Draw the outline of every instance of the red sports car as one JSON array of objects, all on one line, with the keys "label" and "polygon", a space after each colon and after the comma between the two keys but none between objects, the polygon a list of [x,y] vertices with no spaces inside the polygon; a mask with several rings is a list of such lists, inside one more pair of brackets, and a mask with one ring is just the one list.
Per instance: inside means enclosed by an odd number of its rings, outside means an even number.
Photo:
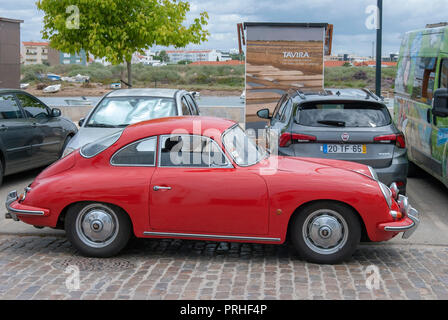
[{"label": "red sports car", "polygon": [[107,257],[115,255],[125,247],[132,233],[139,238],[171,238],[280,244],[289,238],[302,256],[311,262],[324,263],[338,263],[350,257],[361,240],[374,242],[389,240],[401,232],[406,239],[414,232],[419,223],[418,212],[410,206],[406,197],[399,195],[396,185],[388,187],[378,181],[373,169],[360,164],[333,160],[281,157],[270,155],[257,146],[236,123],[226,120],[202,117],[178,117],[153,120],[130,126],[123,131],[94,142],[69,155],[42,172],[21,196],[14,191],[9,194],[7,200],[8,217],[39,227],[65,228],[67,236],[75,248],[86,256]]}]

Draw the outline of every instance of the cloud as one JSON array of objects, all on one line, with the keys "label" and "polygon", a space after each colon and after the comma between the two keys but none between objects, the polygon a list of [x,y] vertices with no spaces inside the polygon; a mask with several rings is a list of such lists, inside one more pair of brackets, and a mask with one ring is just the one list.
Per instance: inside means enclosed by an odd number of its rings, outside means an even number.
[{"label": "cloud", "polygon": [[[188,18],[190,22],[203,11],[208,11],[210,18],[208,28],[211,34],[209,41],[199,46],[188,46],[192,48],[212,48],[225,49],[236,48],[238,44],[236,30],[236,24],[242,22],[325,22],[334,24],[334,53],[353,53],[361,55],[371,55],[372,49],[372,41],[375,41],[376,30],[369,30],[364,26],[367,15],[365,11],[367,6],[376,4],[375,0],[270,0],[190,0],[190,11]],[[448,0],[396,0],[392,1],[384,1],[384,24],[383,41],[384,55],[399,51],[401,35],[410,30],[424,28],[426,24],[448,20],[446,16]],[[38,11],[35,5],[35,0],[20,0],[8,1],[2,0],[0,4],[0,16],[26,20],[22,25],[22,40],[41,40],[41,33],[43,13]]]}]

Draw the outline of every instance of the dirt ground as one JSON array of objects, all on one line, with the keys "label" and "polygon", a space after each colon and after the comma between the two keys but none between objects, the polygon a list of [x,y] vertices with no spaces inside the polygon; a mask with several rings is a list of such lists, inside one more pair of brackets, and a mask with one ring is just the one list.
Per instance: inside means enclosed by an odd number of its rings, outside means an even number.
[{"label": "dirt ground", "polygon": [[[36,96],[43,97],[78,97],[82,96],[91,97],[95,97],[102,96],[111,90],[108,85],[105,85],[97,83],[90,83],[88,88],[80,84],[76,84],[64,85],[59,92],[55,93],[45,93],[41,90],[37,90],[36,85],[31,85],[26,91],[31,94]],[[212,89],[198,90],[202,96],[241,96],[241,90],[216,90]],[[138,86],[134,87],[137,88]]]}]

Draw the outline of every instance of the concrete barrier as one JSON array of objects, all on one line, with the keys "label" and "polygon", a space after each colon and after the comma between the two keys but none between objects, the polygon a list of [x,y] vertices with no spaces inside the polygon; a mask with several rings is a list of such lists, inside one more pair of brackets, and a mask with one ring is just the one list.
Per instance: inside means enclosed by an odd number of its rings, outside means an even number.
[{"label": "concrete barrier", "polygon": [[[227,107],[221,106],[214,107],[199,107],[201,115],[206,116],[210,116],[232,120],[239,123],[245,123],[245,113],[244,106]],[[85,118],[91,110],[92,110],[93,106],[57,106],[61,111],[63,116],[70,119],[76,124],[81,118]]]}]

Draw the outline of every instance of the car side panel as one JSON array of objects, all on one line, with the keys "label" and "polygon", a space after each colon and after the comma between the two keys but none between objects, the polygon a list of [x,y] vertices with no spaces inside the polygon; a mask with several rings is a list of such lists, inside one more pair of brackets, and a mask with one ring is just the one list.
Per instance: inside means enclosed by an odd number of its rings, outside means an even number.
[{"label": "car side panel", "polygon": [[326,167],[317,169],[306,174],[296,174],[286,171],[281,171],[273,175],[263,175],[267,183],[270,196],[270,213],[269,211],[271,233],[285,239],[290,219],[298,208],[314,201],[330,200],[344,203],[356,210],[364,223],[370,240],[375,241],[386,241],[395,235],[376,228],[379,223],[393,221],[389,213],[389,209],[378,187],[371,183],[365,183],[368,178],[359,174],[346,172],[335,168]]},{"label": "car side panel", "polygon": [[[57,225],[58,218],[63,209],[76,202],[91,201],[113,204],[120,207],[129,214],[134,226],[134,231],[137,236],[148,230],[149,204],[148,206],[150,181],[155,167],[117,167],[100,165],[100,159],[84,159],[77,153],[77,163],[72,169],[44,178],[33,183],[31,192],[27,195],[26,204],[38,207],[45,203],[50,211],[50,216],[44,219],[39,217],[21,218],[25,223],[53,227]],[[44,202],[41,195],[46,195]]]}]

